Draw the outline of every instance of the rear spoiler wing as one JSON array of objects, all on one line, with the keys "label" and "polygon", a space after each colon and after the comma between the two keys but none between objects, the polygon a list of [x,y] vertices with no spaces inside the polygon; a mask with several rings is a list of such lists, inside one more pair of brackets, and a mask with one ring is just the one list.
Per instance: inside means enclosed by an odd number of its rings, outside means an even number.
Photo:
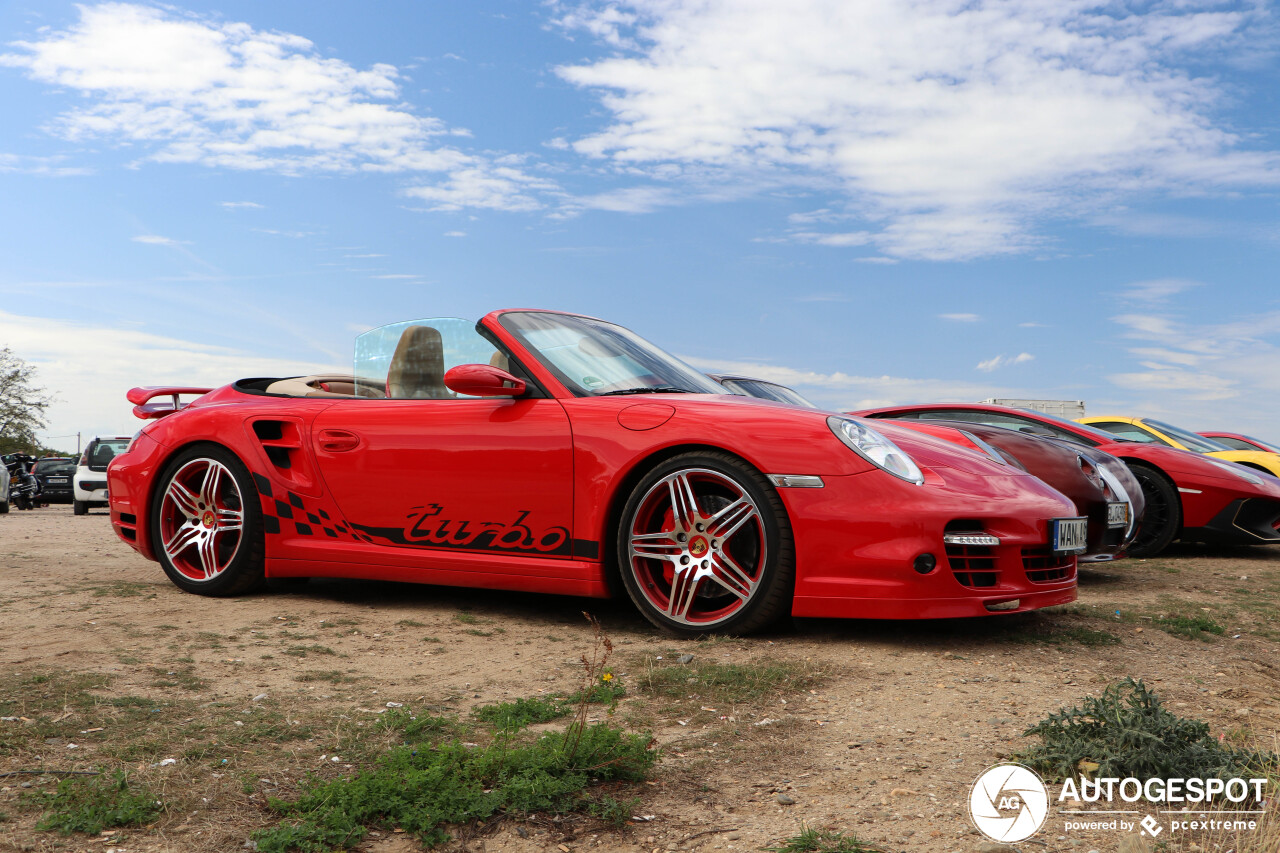
[{"label": "rear spoiler wing", "polygon": [[[134,387],[127,392],[127,399],[134,404],[133,414],[140,419],[154,419],[163,417],[189,405],[190,401],[184,404],[180,400],[180,395],[202,395],[214,390],[210,388],[180,386],[158,386],[154,387]],[[168,397],[171,399],[161,402],[149,402],[158,397]]]}]

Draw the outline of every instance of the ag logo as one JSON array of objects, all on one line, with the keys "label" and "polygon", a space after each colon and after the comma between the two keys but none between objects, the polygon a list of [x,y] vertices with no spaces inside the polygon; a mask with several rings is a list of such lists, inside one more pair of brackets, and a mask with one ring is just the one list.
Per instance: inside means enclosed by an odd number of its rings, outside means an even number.
[{"label": "ag logo", "polygon": [[1041,828],[1048,814],[1049,795],[1039,775],[1025,766],[1014,764],[999,764],[988,769],[974,782],[969,799],[970,815],[977,829],[989,838],[999,842],[1019,842],[1032,836]]}]

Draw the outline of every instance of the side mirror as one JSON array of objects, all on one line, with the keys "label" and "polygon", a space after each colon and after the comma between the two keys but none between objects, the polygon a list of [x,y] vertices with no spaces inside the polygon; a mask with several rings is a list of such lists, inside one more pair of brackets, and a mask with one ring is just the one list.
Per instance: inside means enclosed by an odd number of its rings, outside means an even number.
[{"label": "side mirror", "polygon": [[509,373],[493,366],[478,364],[466,364],[453,367],[445,373],[444,382],[447,388],[459,394],[487,397],[500,396],[520,396],[526,391],[526,384]]}]

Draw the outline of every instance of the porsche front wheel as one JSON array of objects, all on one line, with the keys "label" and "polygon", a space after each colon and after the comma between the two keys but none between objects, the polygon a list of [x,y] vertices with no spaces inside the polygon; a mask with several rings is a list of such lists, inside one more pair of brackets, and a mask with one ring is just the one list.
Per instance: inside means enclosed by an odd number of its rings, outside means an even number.
[{"label": "porsche front wheel", "polygon": [[710,633],[746,633],[763,627],[785,613],[790,606],[794,584],[794,556],[791,531],[781,500],[769,482],[752,467],[727,453],[701,452],[678,455],[655,468],[638,483],[624,507],[617,535],[619,568],[629,596],[648,620],[671,633],[689,636]]},{"label": "porsche front wheel", "polygon": [[226,596],[249,591],[263,582],[263,534],[261,511],[249,472],[236,456],[222,447],[205,445],[192,448],[178,455],[167,468],[153,499],[150,527],[156,554],[168,577],[183,590],[203,595]]}]

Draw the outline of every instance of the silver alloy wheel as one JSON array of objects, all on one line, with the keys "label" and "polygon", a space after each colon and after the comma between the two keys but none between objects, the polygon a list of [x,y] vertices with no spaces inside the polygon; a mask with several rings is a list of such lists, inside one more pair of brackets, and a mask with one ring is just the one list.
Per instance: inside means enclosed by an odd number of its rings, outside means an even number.
[{"label": "silver alloy wheel", "polygon": [[768,558],[766,530],[760,508],[740,483],[726,474],[706,468],[684,468],[656,481],[640,500],[628,523],[628,570],[646,601],[667,619],[677,624],[702,628],[728,621],[741,611],[759,590]]},{"label": "silver alloy wheel", "polygon": [[219,577],[232,563],[242,544],[244,525],[244,501],[234,476],[221,462],[210,458],[196,458],[184,464],[170,477],[161,501],[159,522],[160,544],[173,567],[190,581],[207,582]]}]

